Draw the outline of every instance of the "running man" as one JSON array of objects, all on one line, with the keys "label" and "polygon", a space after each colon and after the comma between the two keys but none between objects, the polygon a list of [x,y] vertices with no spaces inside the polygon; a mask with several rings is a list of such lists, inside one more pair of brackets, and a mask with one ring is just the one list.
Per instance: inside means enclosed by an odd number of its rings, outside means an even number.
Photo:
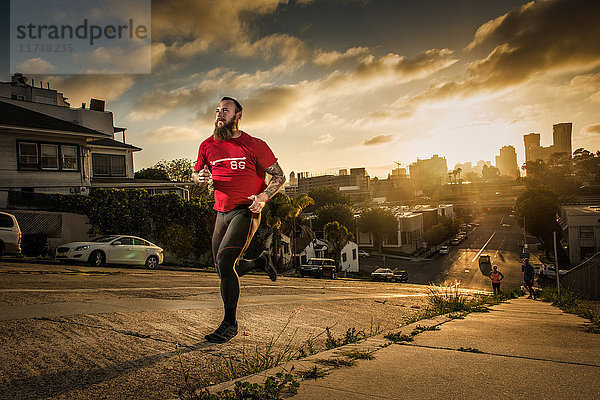
[{"label": "running man", "polygon": [[528,258],[523,259],[522,271],[524,274],[524,285],[526,289],[530,294],[528,298],[532,298],[535,299],[535,292],[533,288],[534,281],[535,275],[535,270],[530,263]]},{"label": "running man", "polygon": [[500,295],[500,282],[504,279],[504,275],[499,271],[497,265],[494,265],[492,271],[489,276],[492,282],[492,284],[494,295]]},{"label": "running man", "polygon": [[[260,223],[261,212],[268,200],[279,191],[285,181],[285,176],[272,151],[265,142],[238,129],[244,110],[238,101],[229,97],[223,97],[216,109],[216,119],[213,135],[201,143],[193,174],[194,182],[200,185],[207,184],[212,176],[217,215],[212,240],[212,250],[214,262],[221,281],[220,289],[224,307],[224,319],[218,328],[212,333],[205,336],[206,340],[216,343],[225,343],[238,334],[236,311],[240,293],[239,277],[255,269],[264,270],[273,282],[277,277],[269,252],[265,250],[258,258],[251,260],[241,259]],[[265,183],[266,173],[271,176],[269,184]]]}]

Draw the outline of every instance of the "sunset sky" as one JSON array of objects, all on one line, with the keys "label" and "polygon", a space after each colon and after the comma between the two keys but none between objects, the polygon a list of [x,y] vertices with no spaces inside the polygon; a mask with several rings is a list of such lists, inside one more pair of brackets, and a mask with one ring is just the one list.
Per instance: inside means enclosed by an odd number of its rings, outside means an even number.
[{"label": "sunset sky", "polygon": [[[532,132],[542,133],[542,145],[551,145],[553,123],[573,122],[573,150],[581,146],[594,151],[600,148],[600,2],[596,0],[540,0],[532,2],[513,0],[380,0],[362,1],[342,0],[152,1],[152,73],[148,75],[59,75],[57,70],[33,78],[51,81],[51,87],[63,92],[74,107],[93,98],[105,99],[117,126],[127,127],[127,141],[144,149],[135,155],[136,169],[150,166],[162,159],[195,158],[199,143],[212,133],[215,106],[223,95],[237,97],[245,108],[241,129],[268,142],[286,172],[332,172],[342,168],[365,167],[371,176],[386,177],[397,161],[404,165],[437,154],[447,158],[449,168],[466,161],[493,160],[503,145],[514,145],[520,166],[524,161],[523,135]],[[127,59],[114,59],[114,64],[127,63]],[[11,78],[7,70],[3,80]]]}]

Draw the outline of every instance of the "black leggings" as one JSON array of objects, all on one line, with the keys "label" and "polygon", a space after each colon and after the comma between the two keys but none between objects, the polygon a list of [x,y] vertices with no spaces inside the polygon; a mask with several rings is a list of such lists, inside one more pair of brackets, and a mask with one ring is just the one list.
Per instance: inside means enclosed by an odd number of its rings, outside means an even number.
[{"label": "black leggings", "polygon": [[240,258],[247,248],[260,223],[261,214],[255,214],[245,205],[236,208],[228,212],[218,212],[212,239],[212,249],[214,262],[221,281],[220,289],[225,309],[237,307],[240,291],[239,277],[258,267],[262,267],[261,260],[247,260]]}]

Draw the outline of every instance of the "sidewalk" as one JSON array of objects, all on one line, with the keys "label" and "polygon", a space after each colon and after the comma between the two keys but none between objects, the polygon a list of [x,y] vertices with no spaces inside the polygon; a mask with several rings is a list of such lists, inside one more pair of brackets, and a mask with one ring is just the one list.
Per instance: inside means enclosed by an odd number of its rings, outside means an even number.
[{"label": "sidewalk", "polygon": [[[434,399],[438,398],[461,399],[553,399],[557,398],[584,399],[600,398],[600,335],[585,332],[585,319],[565,313],[544,302],[521,298],[492,307],[489,313],[470,313],[465,319],[451,320],[443,316],[413,324],[402,329],[402,333],[410,333],[416,325],[427,326],[439,325],[440,330],[423,332],[415,336],[413,342],[384,346],[389,342],[380,335],[357,345],[349,345],[294,362],[295,371],[309,367],[314,360],[339,356],[357,347],[373,351],[374,360],[359,360],[355,366],[330,370],[324,378],[302,381],[297,395],[292,398],[297,400],[306,399]],[[218,391],[230,387],[231,382],[219,385]]]}]

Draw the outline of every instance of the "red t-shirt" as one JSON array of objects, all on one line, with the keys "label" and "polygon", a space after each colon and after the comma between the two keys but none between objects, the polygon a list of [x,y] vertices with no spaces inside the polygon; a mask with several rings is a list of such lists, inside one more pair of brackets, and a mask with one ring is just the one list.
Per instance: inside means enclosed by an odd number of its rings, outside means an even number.
[{"label": "red t-shirt", "polygon": [[253,203],[247,197],[259,194],[266,188],[265,177],[265,169],[273,165],[277,160],[270,148],[263,140],[253,137],[242,131],[240,137],[221,141],[216,140],[211,136],[200,144],[197,162],[194,168],[198,172],[207,165],[212,174],[215,199],[214,209],[223,212],[229,211],[240,205]]}]

